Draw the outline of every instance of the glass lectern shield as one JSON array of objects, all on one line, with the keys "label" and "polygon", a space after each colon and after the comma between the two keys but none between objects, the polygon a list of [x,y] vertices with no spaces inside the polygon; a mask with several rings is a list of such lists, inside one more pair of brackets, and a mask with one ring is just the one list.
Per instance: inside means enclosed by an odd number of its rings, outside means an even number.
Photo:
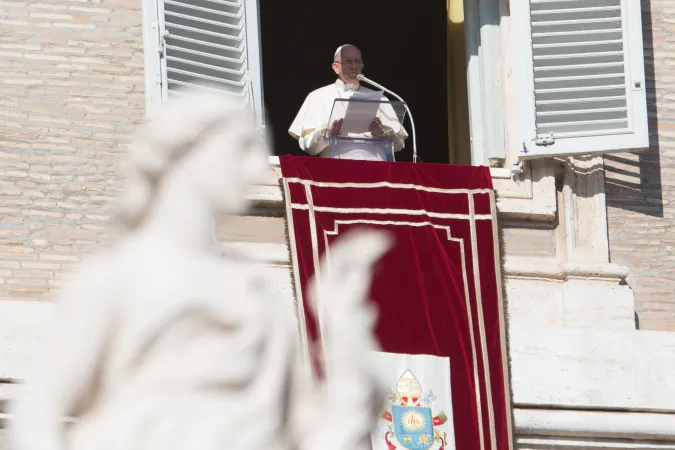
[{"label": "glass lectern shield", "polygon": [[330,153],[330,158],[386,161],[395,161],[394,153],[396,141],[406,135],[402,125],[406,112],[406,104],[400,101],[353,99],[335,99],[328,124],[328,130],[338,120],[342,120],[342,124],[338,134],[329,137]]}]

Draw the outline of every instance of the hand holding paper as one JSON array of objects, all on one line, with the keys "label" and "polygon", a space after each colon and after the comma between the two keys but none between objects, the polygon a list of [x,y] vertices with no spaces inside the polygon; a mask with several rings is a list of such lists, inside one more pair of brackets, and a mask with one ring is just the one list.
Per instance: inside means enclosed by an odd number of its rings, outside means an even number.
[{"label": "hand holding paper", "polygon": [[[370,131],[370,127],[377,115],[383,95],[383,91],[363,93],[356,93],[350,97],[350,101],[347,107],[341,129],[342,133],[362,134]],[[362,102],[357,100],[367,100]]]}]

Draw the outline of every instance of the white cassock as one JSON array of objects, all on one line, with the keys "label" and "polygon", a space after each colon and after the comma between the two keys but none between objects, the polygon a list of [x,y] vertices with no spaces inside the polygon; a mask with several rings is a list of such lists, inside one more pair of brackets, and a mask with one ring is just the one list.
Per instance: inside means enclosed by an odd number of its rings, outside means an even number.
[{"label": "white cassock", "polygon": [[[366,93],[374,91],[357,84],[346,84],[339,79],[334,83],[320,88],[310,93],[305,100],[296,117],[288,131],[290,135],[297,139],[301,149],[311,155],[318,155],[322,157],[330,157],[330,151],[329,142],[325,135],[325,133],[329,127],[329,122],[335,99],[348,99],[356,92]],[[385,114],[377,113],[382,120],[383,125],[390,126],[394,129],[400,128],[394,146],[394,151],[398,152],[404,148],[404,141],[408,136],[405,130],[398,122],[391,106],[381,107]],[[372,136],[368,132],[365,136]]]}]

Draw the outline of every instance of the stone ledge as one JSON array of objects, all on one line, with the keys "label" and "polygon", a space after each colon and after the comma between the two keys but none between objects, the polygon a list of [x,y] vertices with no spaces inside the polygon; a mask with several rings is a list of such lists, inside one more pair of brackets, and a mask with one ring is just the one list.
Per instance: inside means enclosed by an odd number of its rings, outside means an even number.
[{"label": "stone ledge", "polygon": [[675,441],[675,414],[662,414],[619,411],[550,410],[546,409],[532,409],[514,408],[514,426],[518,435],[553,436],[567,436],[580,437],[641,439]]},{"label": "stone ledge", "polygon": [[[627,412],[531,409],[515,408],[513,412],[516,449],[546,448],[551,449],[570,449],[592,448],[633,450],[654,449],[673,450],[675,446],[668,444],[675,442],[675,414],[662,414]],[[0,442],[0,450],[4,450],[3,445],[4,430],[10,426],[12,415],[7,413],[0,413]]]},{"label": "stone ledge", "polygon": [[[0,400],[5,392],[9,392],[14,386],[1,384],[3,380],[18,381],[24,379],[29,368],[41,345],[50,326],[54,311],[55,303],[50,301],[2,300],[0,304],[0,388]],[[263,274],[266,289],[274,296],[276,300],[287,304],[290,309],[294,307],[294,296],[291,278],[291,272],[288,266],[278,265],[266,261],[266,265],[260,264],[257,269]],[[248,246],[251,244],[242,244]]]},{"label": "stone ledge", "polygon": [[[675,412],[675,339],[675,334],[665,332],[563,328],[509,327],[511,369],[514,406],[520,408],[617,409],[654,412]],[[0,379],[21,380],[29,363],[42,339],[55,305],[49,302],[4,301],[0,305]],[[278,295],[292,305],[292,296],[288,267],[271,268],[270,287],[278,289]]]},{"label": "stone ledge", "polygon": [[625,279],[629,273],[628,268],[610,263],[571,261],[564,262],[555,257],[525,256],[506,256],[504,270],[505,277],[541,278],[559,280],[578,279],[592,279],[619,282]]},{"label": "stone ledge", "polygon": [[511,326],[509,330],[509,345],[514,406],[522,408],[548,408],[626,410],[649,412],[675,412],[675,333],[647,331],[576,328],[544,328]]},{"label": "stone ledge", "polygon": [[589,450],[593,449],[600,450],[675,450],[675,446],[668,441],[640,440],[636,440],[628,438],[620,439],[588,437],[584,438],[573,437],[541,436],[516,436],[514,450]]}]

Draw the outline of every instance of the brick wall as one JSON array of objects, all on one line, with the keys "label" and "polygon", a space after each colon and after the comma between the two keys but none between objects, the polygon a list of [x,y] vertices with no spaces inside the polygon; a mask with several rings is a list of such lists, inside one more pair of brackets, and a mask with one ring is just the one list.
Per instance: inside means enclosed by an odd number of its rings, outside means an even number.
[{"label": "brick wall", "polygon": [[675,0],[642,0],[646,80],[650,129],[650,149],[643,153],[611,155],[605,158],[610,250],[611,261],[628,267],[631,271],[628,281],[636,296],[636,307],[640,329],[665,330],[675,330],[675,203],[675,94]]},{"label": "brick wall", "polygon": [[135,126],[145,118],[141,0],[33,0],[0,2],[0,299],[37,299],[60,284],[64,272],[77,262],[79,255],[106,239],[106,202],[118,188],[119,182],[116,172],[118,157]]}]

